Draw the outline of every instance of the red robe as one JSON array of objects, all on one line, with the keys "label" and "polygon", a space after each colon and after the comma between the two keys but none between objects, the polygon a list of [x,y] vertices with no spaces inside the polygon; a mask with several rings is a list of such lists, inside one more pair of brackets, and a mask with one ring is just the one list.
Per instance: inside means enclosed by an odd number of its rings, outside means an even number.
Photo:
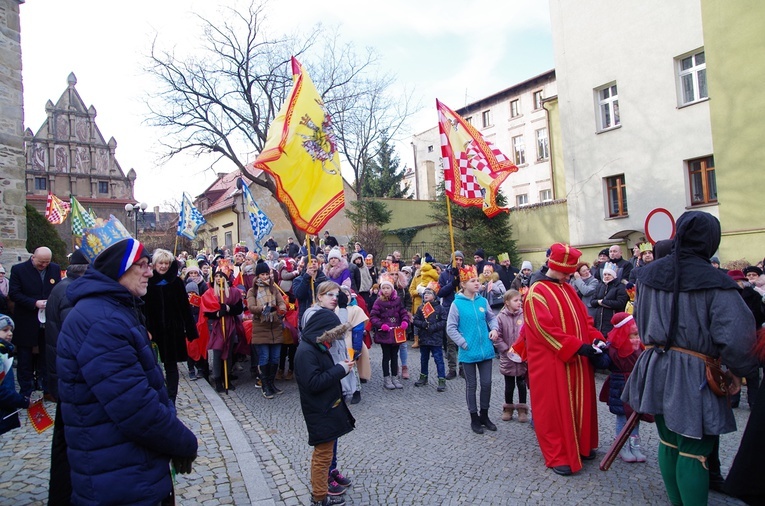
[{"label": "red robe", "polygon": [[568,465],[574,473],[582,468],[581,455],[589,455],[598,445],[597,410],[594,377],[594,369],[587,358],[576,354],[583,343],[591,344],[596,337],[602,339],[602,334],[595,328],[586,308],[570,285],[546,279],[532,284],[524,301],[524,334],[528,359],[528,371],[535,431],[547,467]]}]

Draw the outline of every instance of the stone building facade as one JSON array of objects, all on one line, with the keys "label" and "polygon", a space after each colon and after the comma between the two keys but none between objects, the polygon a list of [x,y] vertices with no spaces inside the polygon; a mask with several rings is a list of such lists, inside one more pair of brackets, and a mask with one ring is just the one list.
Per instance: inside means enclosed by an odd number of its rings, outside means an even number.
[{"label": "stone building facade", "polygon": [[19,4],[24,2],[17,0],[0,0],[0,66],[3,70],[0,74],[0,242],[0,262],[8,268],[12,265],[29,257],[25,247],[27,235],[26,230],[24,168],[23,115],[22,68],[20,34]]},{"label": "stone building facade", "polygon": [[[25,178],[27,201],[44,214],[49,191],[66,202],[73,196],[87,209],[92,209],[98,218],[107,218],[111,214],[122,220],[126,219],[125,204],[135,203],[134,190],[136,172],[132,169],[125,174],[115,157],[117,143],[113,136],[107,142],[94,121],[98,112],[92,105],[87,107],[76,89],[77,79],[73,72],[67,77],[67,87],[55,104],[49,100],[45,106],[47,118],[35,134],[29,129],[25,130],[24,139],[26,143],[25,160]],[[63,224],[55,226],[58,233],[71,249],[71,221],[69,217]]]}]

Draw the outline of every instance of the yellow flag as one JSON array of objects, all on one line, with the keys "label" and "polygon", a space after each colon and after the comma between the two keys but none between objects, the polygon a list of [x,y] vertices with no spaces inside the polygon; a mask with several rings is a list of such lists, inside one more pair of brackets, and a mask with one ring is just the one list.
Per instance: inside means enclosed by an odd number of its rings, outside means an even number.
[{"label": "yellow flag", "polygon": [[277,198],[285,204],[296,227],[310,234],[318,234],[326,224],[344,205],[343,181],[341,176],[337,139],[322,100],[311,79],[296,59],[292,57],[292,65],[294,86],[269,129],[265,147],[253,164],[255,168],[264,170],[274,178],[277,188]]}]

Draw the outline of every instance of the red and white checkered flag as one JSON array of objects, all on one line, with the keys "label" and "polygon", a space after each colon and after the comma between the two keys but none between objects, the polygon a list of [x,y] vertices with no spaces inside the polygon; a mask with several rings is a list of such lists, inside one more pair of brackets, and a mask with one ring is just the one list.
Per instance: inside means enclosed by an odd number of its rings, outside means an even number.
[{"label": "red and white checkered flag", "polygon": [[45,218],[51,223],[55,225],[63,223],[66,219],[71,209],[71,205],[68,203],[63,201],[51,193],[49,192],[46,205]]},{"label": "red and white checkered flag", "polygon": [[454,202],[464,207],[482,207],[488,218],[508,209],[499,207],[496,203],[496,196],[503,181],[512,173],[518,171],[518,167],[504,155],[501,151],[485,140],[481,134],[461,117],[446,106],[437,100],[437,106],[439,117],[439,126],[446,193]]}]

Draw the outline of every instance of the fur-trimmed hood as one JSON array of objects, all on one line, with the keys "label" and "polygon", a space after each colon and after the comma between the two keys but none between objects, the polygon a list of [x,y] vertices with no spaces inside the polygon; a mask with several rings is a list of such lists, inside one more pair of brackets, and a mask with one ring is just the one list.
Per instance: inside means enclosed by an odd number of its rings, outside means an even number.
[{"label": "fur-trimmed hood", "polygon": [[313,344],[322,343],[330,343],[335,340],[344,339],[346,332],[352,327],[348,324],[342,324],[336,314],[331,310],[324,308],[313,309],[310,314],[306,314],[302,334],[302,340]]}]

